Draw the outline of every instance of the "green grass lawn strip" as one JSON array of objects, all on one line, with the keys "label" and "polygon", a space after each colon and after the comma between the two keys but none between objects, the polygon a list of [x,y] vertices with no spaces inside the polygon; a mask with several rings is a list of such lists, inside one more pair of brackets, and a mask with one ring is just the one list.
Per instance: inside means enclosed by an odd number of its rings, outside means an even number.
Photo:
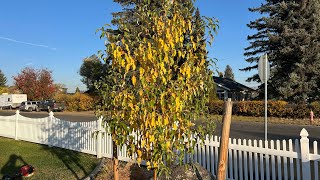
[{"label": "green grass lawn strip", "polygon": [[27,179],[81,179],[87,175],[95,168],[99,161],[95,156],[87,154],[69,150],[54,147],[50,147],[43,145],[22,141],[15,141],[17,140],[1,137],[0,138],[0,179],[5,174],[11,175],[17,173],[20,167],[25,164],[29,164],[35,167],[35,174]]}]

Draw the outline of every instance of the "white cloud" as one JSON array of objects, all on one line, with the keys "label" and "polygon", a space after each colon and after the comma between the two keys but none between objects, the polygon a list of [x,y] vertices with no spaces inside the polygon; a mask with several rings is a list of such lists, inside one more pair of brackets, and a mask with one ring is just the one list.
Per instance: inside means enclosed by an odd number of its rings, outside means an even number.
[{"label": "white cloud", "polygon": [[0,35],[0,39],[9,41],[11,42],[23,44],[33,46],[45,48],[55,51],[56,49],[57,48],[53,48],[46,45],[41,44],[37,44],[28,42],[21,41],[9,38],[1,36]]}]

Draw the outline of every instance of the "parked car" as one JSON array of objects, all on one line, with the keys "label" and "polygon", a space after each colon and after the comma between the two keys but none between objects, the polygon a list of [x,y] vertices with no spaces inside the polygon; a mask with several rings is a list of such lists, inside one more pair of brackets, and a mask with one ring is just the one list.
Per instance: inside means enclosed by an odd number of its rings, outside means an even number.
[{"label": "parked car", "polygon": [[43,100],[45,101],[41,101],[39,105],[39,109],[42,110],[49,111],[47,112],[56,111],[63,111],[65,107],[66,106],[62,103],[59,103],[54,100]]},{"label": "parked car", "polygon": [[26,101],[22,102],[19,108],[21,111],[27,111],[31,112],[34,111],[38,111],[36,112],[40,111],[39,107],[40,101]]}]

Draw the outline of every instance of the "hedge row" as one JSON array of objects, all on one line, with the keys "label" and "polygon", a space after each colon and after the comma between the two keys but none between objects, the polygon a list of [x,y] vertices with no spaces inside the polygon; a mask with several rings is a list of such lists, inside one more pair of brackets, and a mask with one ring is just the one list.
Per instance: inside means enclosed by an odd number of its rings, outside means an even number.
[{"label": "hedge row", "polygon": [[[274,117],[297,118],[309,118],[310,116],[310,110],[313,110],[315,117],[320,116],[320,102],[314,102],[309,105],[303,104],[288,104],[287,102],[283,101],[268,101],[268,116]],[[233,114],[235,115],[248,116],[264,116],[264,102],[262,101],[241,101],[239,102],[234,102],[233,105]],[[220,100],[219,101],[215,101],[210,103],[209,108],[210,113],[213,114],[220,114],[220,116],[223,112],[223,106],[224,102]]]},{"label": "hedge row", "polygon": [[85,111],[94,110],[94,98],[86,94],[78,93],[76,93],[72,95],[66,94],[59,94],[55,96],[55,100],[58,102],[64,102],[67,111]]}]

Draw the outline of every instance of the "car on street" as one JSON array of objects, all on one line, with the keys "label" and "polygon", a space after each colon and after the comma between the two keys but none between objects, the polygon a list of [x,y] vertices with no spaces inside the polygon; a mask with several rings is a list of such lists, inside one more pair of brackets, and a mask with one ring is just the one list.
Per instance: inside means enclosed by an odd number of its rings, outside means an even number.
[{"label": "car on street", "polygon": [[47,100],[41,101],[39,105],[38,106],[40,110],[49,111],[47,112],[54,111],[60,111],[60,112],[64,110],[65,109],[65,105],[62,103],[56,102],[56,100],[54,100],[50,99],[52,100]]},{"label": "car on street", "polygon": [[23,111],[27,111],[31,112],[34,111],[38,111],[36,112],[40,111],[39,107],[40,101],[25,101],[23,102],[22,102],[19,108],[19,110]]}]

